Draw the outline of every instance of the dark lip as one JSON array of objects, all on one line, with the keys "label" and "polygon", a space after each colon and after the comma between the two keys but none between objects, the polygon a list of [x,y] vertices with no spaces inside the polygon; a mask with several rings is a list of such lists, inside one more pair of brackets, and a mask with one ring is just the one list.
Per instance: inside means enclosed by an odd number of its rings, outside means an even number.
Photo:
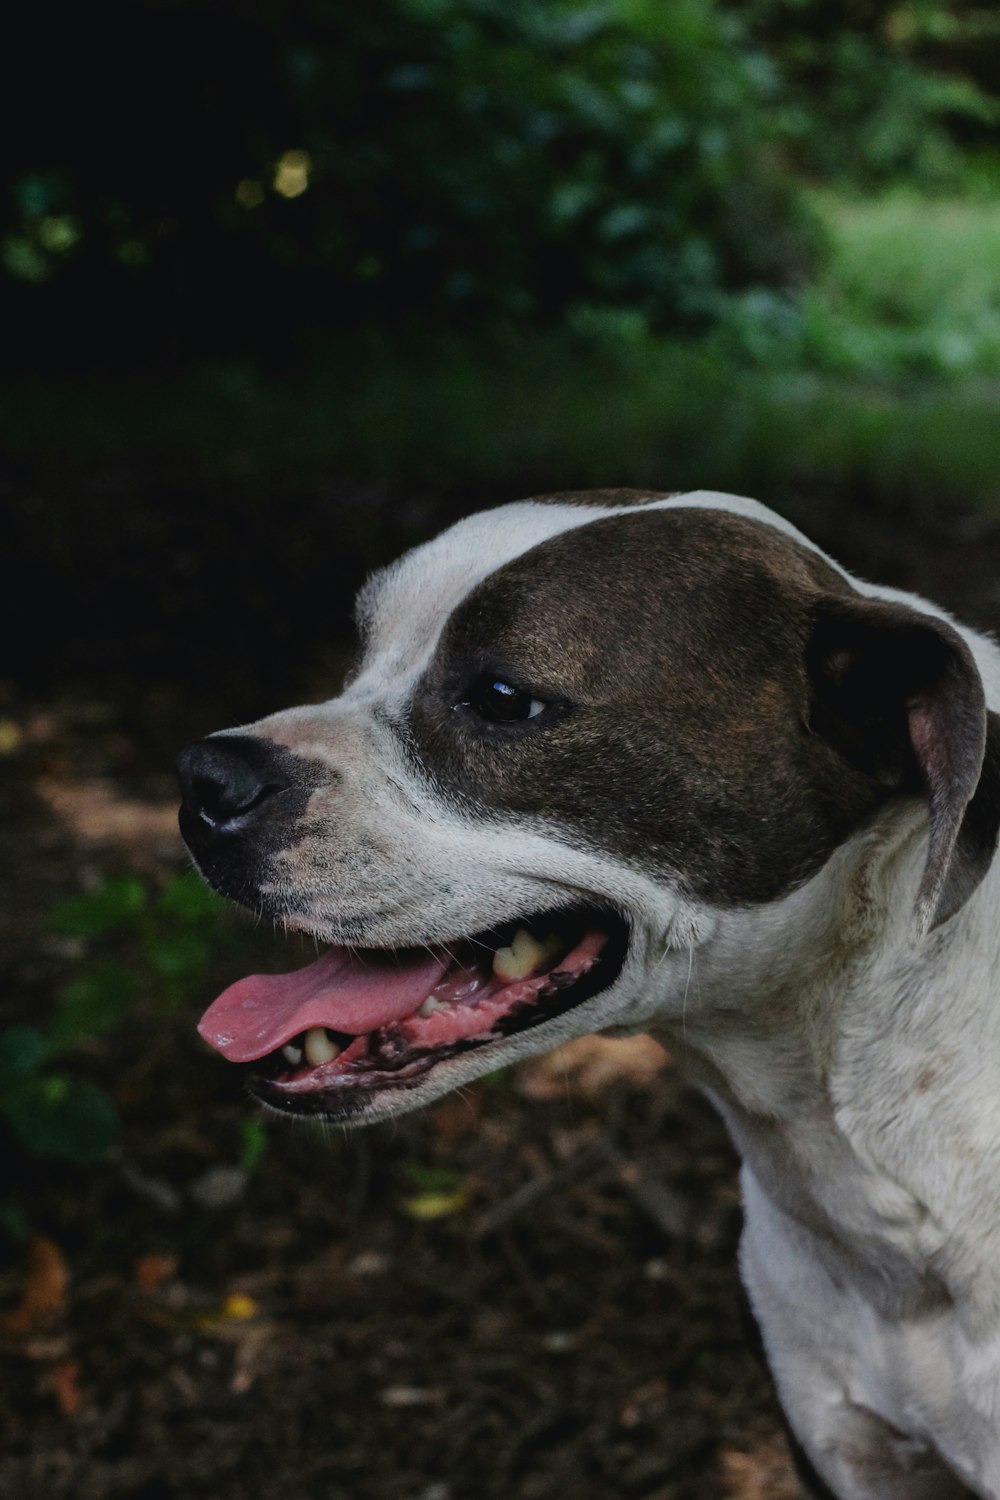
[{"label": "dark lip", "polygon": [[625,964],[631,940],[631,926],[622,912],[605,906],[587,909],[593,923],[607,926],[608,942],[593,967],[573,984],[527,1010],[502,1017],[492,1030],[480,1037],[470,1037],[437,1049],[412,1048],[394,1064],[358,1077],[345,1076],[343,1081],[321,1091],[291,1093],[275,1080],[255,1070],[255,1064],[247,1067],[247,1087],[252,1097],[269,1109],[286,1116],[321,1120],[342,1125],[360,1124],[381,1115],[399,1112],[406,1095],[417,1091],[435,1070],[471,1052],[488,1052],[511,1036],[538,1029],[583,1004],[615,983]]}]

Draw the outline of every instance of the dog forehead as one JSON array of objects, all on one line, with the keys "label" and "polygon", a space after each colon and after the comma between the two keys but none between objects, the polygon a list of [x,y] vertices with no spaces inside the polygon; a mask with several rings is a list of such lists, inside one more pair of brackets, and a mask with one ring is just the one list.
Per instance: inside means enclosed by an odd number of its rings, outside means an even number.
[{"label": "dog forehead", "polygon": [[438,661],[460,660],[472,654],[506,664],[543,687],[561,683],[566,691],[599,685],[619,698],[647,692],[654,677],[675,691],[688,673],[692,695],[702,699],[724,681],[729,699],[749,686],[750,675],[770,679],[785,656],[794,667],[808,612],[818,591],[839,592],[846,582],[816,551],[753,517],[712,507],[675,503],[603,514],[590,525],[559,532],[485,576],[451,613],[440,638]]},{"label": "dog forehead", "polygon": [[526,500],[477,514],[458,522],[433,540],[418,547],[369,579],[357,598],[356,615],[367,657],[391,656],[399,666],[422,659],[435,641],[442,625],[466,596],[492,573],[541,542],[593,520],[602,509],[574,504]]},{"label": "dog forehead", "polygon": [[378,663],[379,671],[415,670],[429,658],[446,623],[481,585],[508,569],[508,565],[549,541],[594,525],[601,520],[640,511],[644,513],[682,508],[721,512],[760,523],[769,533],[782,533],[814,556],[826,557],[789,523],[752,499],[711,491],[695,491],[682,494],[628,490],[601,490],[540,497],[513,503],[466,518],[369,579],[357,598],[356,614],[363,642],[366,665]]}]

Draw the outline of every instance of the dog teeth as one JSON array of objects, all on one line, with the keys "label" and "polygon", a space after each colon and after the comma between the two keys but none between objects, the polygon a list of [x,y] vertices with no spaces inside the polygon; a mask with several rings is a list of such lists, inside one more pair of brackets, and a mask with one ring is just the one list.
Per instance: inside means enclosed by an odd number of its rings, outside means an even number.
[{"label": "dog teeth", "polygon": [[306,1032],[304,1040],[304,1049],[305,1057],[310,1066],[315,1067],[331,1062],[338,1057],[343,1049],[332,1039],[326,1029],[321,1027],[313,1027]]},{"label": "dog teeth", "polygon": [[504,981],[514,981],[526,978],[559,953],[560,941],[557,935],[551,933],[543,940],[538,939],[525,928],[520,928],[515,934],[510,945],[497,950],[493,959],[493,972]]},{"label": "dog teeth", "polygon": [[427,1018],[435,1012],[441,1010],[450,1008],[446,1004],[431,993],[422,1003],[418,1009],[417,1013],[420,1018]]},{"label": "dog teeth", "polygon": [[302,1048],[289,1043],[283,1046],[282,1052],[287,1061],[294,1067],[300,1066],[302,1060],[303,1054]]}]

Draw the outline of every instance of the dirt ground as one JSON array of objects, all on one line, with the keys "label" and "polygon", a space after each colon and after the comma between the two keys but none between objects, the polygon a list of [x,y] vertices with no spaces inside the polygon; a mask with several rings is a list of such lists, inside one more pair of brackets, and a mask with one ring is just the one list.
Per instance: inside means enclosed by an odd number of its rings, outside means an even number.
[{"label": "dirt ground", "polygon": [[[143,996],[123,1025],[82,1052],[78,1066],[114,1095],[123,1123],[108,1160],[90,1169],[31,1158],[5,1140],[4,1200],[17,1203],[31,1225],[29,1239],[8,1238],[0,1279],[0,1495],[58,1500],[235,1500],[272,1491],[291,1500],[605,1500],[790,1500],[796,1494],[768,1381],[744,1335],[735,1262],[739,1215],[735,1157],[713,1112],[684,1082],[676,1063],[649,1043],[586,1043],[465,1090],[420,1115],[349,1137],[269,1125],[259,1162],[247,1159],[245,1125],[255,1117],[235,1073],[198,1043],[193,1022],[217,988],[251,969],[255,958],[291,968],[287,941],[234,919],[234,937],[187,1004],[164,1009]],[[0,705],[0,857],[11,876],[0,922],[8,1019],[41,1017],[81,957],[79,944],[49,931],[43,917],[60,895],[89,888],[105,874],[136,871],[154,887],[185,867],[175,829],[171,756],[182,743],[243,711],[223,689],[193,697],[179,686],[184,664],[171,681],[97,677],[23,691],[11,682]],[[866,576],[927,592],[980,626],[1000,620],[1000,531],[973,516],[833,509],[809,505],[811,532]]]}]

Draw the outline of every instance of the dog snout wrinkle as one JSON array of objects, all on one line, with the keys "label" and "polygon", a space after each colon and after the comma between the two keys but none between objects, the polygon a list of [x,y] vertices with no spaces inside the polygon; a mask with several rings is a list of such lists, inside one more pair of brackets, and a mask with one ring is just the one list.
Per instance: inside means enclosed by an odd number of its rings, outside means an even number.
[{"label": "dog snout wrinkle", "polygon": [[213,736],[186,747],[177,760],[185,808],[211,828],[222,832],[238,820],[244,820],[277,793],[287,789],[290,784],[289,778],[263,743],[246,736]]}]

